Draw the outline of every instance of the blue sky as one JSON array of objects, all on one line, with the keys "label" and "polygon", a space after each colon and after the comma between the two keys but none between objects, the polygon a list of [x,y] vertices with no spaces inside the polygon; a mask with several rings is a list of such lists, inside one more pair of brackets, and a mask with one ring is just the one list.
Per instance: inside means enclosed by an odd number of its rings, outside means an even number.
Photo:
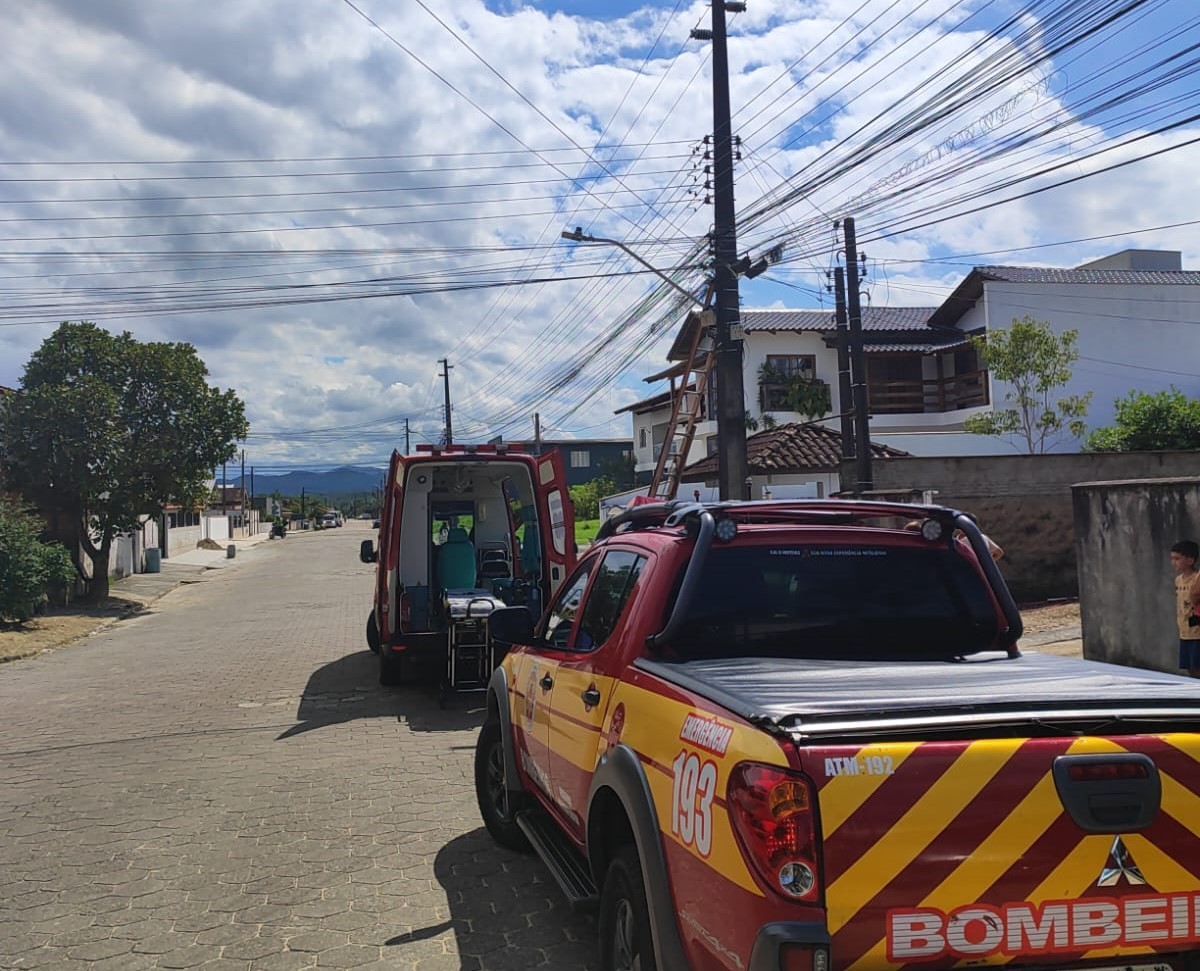
[{"label": "blue sky", "polygon": [[[573,225],[625,240],[664,269],[691,262],[711,220],[694,147],[712,126],[707,44],[688,40],[689,28],[706,22],[706,4],[617,0],[520,4],[497,0],[355,0],[360,12],[333,0],[162,0],[33,0],[7,16],[0,70],[0,293],[0,385],[17,384],[22,363],[59,319],[85,317],[143,338],[193,341],[219,384],[245,397],[258,464],[379,462],[402,435],[405,416],[421,440],[441,427],[438,358],[451,358],[458,430],[469,438],[529,436],[535,410],[556,435],[628,435],[628,420],[612,411],[655,390],[640,378],[659,369],[678,318],[617,250],[567,246],[557,235]],[[1089,94],[1200,38],[1199,14],[1189,0],[1155,0],[1078,51],[1037,66],[1037,45],[975,47],[989,27],[1021,8],[1027,29],[1050,37],[1056,0],[870,0],[862,7],[825,0],[750,0],[747,12],[730,18],[734,127],[746,140],[736,175],[739,209],[798,184],[809,190],[744,228],[744,250],[783,241],[788,261],[744,288],[745,306],[818,306],[823,272],[835,258],[832,218],[854,213],[872,263],[867,288],[875,303],[938,304],[974,262],[1072,265],[1132,245],[1183,250],[1185,266],[1200,266],[1193,225],[1152,229],[1200,219],[1194,192],[1195,147],[1166,150],[1197,136],[1196,124],[1097,156],[1093,153],[1187,113],[1200,89],[1191,69],[1135,102],[1084,118]],[[923,78],[987,76],[987,53],[1011,55],[1014,75],[988,96],[952,109],[931,128],[883,148],[864,148],[891,121],[928,104]],[[1145,162],[977,213],[938,210],[929,226],[916,213],[1012,175],[1063,162],[1057,180],[1159,149]],[[1002,141],[1035,120],[1046,130],[1021,151],[998,154]],[[704,267],[689,265],[679,279],[699,285]],[[985,194],[982,204],[1047,182]],[[1156,50],[1119,65],[1152,40]]]}]

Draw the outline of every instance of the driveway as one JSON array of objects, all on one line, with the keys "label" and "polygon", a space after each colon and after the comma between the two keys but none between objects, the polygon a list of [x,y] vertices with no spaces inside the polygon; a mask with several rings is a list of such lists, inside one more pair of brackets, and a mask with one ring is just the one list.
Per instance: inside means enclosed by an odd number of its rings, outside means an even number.
[{"label": "driveway", "polygon": [[358,543],[373,532],[353,526],[254,546],[230,564],[170,593],[142,613],[76,645],[0,669],[0,968],[121,969],[202,967],[211,971],[281,971],[311,967],[455,969],[594,968],[595,924],[570,912],[540,863],[495,847],[480,825],[472,791],[472,751],[481,715],[478,696],[460,696],[442,713],[434,689],[381,690],[362,634],[370,597],[371,569],[357,562]]}]

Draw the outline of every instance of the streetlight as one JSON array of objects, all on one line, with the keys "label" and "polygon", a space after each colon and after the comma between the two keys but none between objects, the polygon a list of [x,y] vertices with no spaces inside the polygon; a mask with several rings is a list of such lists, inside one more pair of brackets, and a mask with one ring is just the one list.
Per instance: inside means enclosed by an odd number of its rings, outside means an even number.
[{"label": "streetlight", "polygon": [[695,295],[687,290],[643,258],[622,242],[615,239],[591,236],[583,233],[581,227],[577,227],[574,231],[563,231],[560,237],[570,241],[613,245],[619,248],[632,258],[653,272],[674,289],[690,301],[695,302]]}]

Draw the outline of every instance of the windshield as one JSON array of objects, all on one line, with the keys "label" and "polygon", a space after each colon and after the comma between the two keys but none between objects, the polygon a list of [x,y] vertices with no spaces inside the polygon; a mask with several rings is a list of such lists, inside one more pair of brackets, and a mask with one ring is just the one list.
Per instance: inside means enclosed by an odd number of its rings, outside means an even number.
[{"label": "windshield", "polygon": [[984,580],[967,560],[947,548],[917,548],[814,545],[715,547],[709,551],[699,585],[683,624],[669,643],[668,654],[679,660],[747,656],[847,659],[920,659],[961,655],[990,648],[999,633],[998,617]]}]

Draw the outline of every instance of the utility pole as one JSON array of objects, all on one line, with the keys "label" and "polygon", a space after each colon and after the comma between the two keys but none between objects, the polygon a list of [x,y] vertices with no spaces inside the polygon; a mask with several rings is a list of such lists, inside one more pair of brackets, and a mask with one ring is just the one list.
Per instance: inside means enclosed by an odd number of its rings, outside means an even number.
[{"label": "utility pole", "polygon": [[540,413],[534,412],[534,428],[535,432],[534,441],[534,456],[540,456],[541,452],[541,436]]},{"label": "utility pole", "polygon": [[743,352],[739,323],[740,302],[737,272],[733,264],[738,260],[736,228],[726,20],[726,11],[741,12],[746,4],[729,0],[712,0],[712,31],[694,31],[692,37],[713,40],[713,116],[714,262],[717,424],[720,452],[719,495],[722,500],[749,498],[743,375]]},{"label": "utility pole", "polygon": [[835,316],[837,327],[837,354],[839,381],[839,405],[842,458],[847,460],[855,457],[855,431],[852,402],[853,398],[850,363],[849,335],[846,302],[846,287],[843,267],[839,265],[834,269]]},{"label": "utility pole", "polygon": [[450,377],[449,373],[452,368],[447,359],[439,359],[439,363],[443,364],[444,370],[441,376],[444,378],[445,414],[445,446],[453,444],[451,406],[450,389]]},{"label": "utility pole", "polygon": [[303,527],[303,523],[306,518],[306,496],[305,487],[302,486],[300,501],[300,509],[301,527]]},{"label": "utility pole", "polygon": [[[255,495],[255,468],[252,464],[250,471],[250,479],[251,483],[250,494],[250,500],[251,512],[253,510]],[[265,509],[265,502],[264,504],[264,511]]]},{"label": "utility pole", "polygon": [[239,504],[241,508],[241,524],[244,536],[248,525],[248,518],[246,499],[245,457],[245,450],[242,448],[240,457],[241,459],[241,469],[239,483],[241,496],[241,500]]},{"label": "utility pole", "polygon": [[871,464],[868,394],[860,300],[860,275],[854,219],[847,217],[843,222],[846,261],[848,318],[852,369],[856,435],[856,464],[857,478],[856,491],[861,492],[873,489],[873,476]]},{"label": "utility pole", "polygon": [[408,455],[410,451],[410,435],[409,418],[404,418],[405,426],[405,455]]}]

